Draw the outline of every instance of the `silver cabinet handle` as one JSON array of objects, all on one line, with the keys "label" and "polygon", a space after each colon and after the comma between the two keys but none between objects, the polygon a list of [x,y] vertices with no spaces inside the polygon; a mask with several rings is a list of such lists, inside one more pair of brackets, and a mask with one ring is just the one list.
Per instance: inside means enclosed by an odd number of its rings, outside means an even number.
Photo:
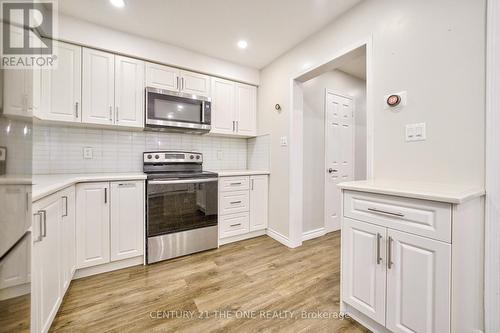
[{"label": "silver cabinet handle", "polygon": [[39,218],[39,225],[40,233],[36,240],[34,240],[34,243],[42,241],[43,238],[42,233],[42,227],[43,229],[42,222],[43,224],[42,218],[42,214],[39,212],[35,213],[34,212],[33,216],[38,216]]},{"label": "silver cabinet handle", "polygon": [[392,241],[393,241],[392,237],[389,236],[388,239],[388,252],[387,265],[388,269],[391,269],[393,263],[392,262]]},{"label": "silver cabinet handle", "polygon": [[43,228],[42,237],[46,237],[47,236],[47,232],[46,217],[46,211],[44,210],[40,210],[39,213],[41,213],[43,218]]},{"label": "silver cabinet handle", "polygon": [[181,77],[181,90],[184,90],[184,79],[185,78]]},{"label": "silver cabinet handle", "polygon": [[251,179],[251,189],[253,192],[254,188],[254,179]]},{"label": "silver cabinet handle", "polygon": [[235,132],[235,121],[233,121],[232,124],[232,131]]},{"label": "silver cabinet handle", "polygon": [[65,202],[65,209],[63,214],[62,217],[67,217],[68,215],[68,198],[67,196],[63,196],[62,198]]},{"label": "silver cabinet handle", "polygon": [[369,211],[376,213],[389,215],[394,216],[400,217],[404,217],[404,214],[397,212],[392,212],[376,209],[378,208],[368,208],[368,212]]},{"label": "silver cabinet handle", "polygon": [[117,123],[119,120],[118,113],[119,115],[119,107],[117,106],[114,108],[116,109],[115,114],[115,119]]},{"label": "silver cabinet handle", "polygon": [[176,79],[176,89],[180,90],[179,76],[177,76]]},{"label": "silver cabinet handle", "polygon": [[235,202],[230,202],[230,204],[239,204],[242,202],[240,201],[233,201]]},{"label": "silver cabinet handle", "polygon": [[79,102],[76,102],[75,105],[75,117],[78,118],[79,116]]},{"label": "silver cabinet handle", "polygon": [[243,184],[240,182],[233,182],[235,183],[230,183],[231,186],[235,185],[239,185]]},{"label": "silver cabinet handle", "polygon": [[104,203],[107,204],[107,188],[104,188]]},{"label": "silver cabinet handle", "polygon": [[234,224],[230,225],[230,227],[234,227],[239,226],[242,224],[240,223],[236,223],[238,224]]},{"label": "silver cabinet handle", "polygon": [[382,258],[380,256],[380,241],[382,237],[379,232],[378,234],[377,232],[377,254],[376,252],[377,260],[376,259],[378,265],[379,263],[380,265]]},{"label": "silver cabinet handle", "polygon": [[113,108],[111,105],[109,108],[109,120],[112,121]]}]

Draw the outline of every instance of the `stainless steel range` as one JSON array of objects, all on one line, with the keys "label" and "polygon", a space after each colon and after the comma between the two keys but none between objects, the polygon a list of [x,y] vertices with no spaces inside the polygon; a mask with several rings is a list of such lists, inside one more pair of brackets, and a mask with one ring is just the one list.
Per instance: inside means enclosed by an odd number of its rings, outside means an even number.
[{"label": "stainless steel range", "polygon": [[144,171],[147,175],[146,192],[147,207],[146,212],[147,260],[148,264],[188,254],[218,247],[218,174],[210,172],[204,172],[202,168],[203,158],[202,154],[193,152],[167,151],[144,152],[143,159],[143,165]]}]

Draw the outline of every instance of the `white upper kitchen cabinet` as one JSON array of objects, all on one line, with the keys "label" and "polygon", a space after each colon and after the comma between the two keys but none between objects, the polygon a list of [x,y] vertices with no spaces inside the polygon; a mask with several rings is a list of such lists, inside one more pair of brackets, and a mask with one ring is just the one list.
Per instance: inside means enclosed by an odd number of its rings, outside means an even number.
[{"label": "white upper kitchen cabinet", "polygon": [[124,181],[122,182],[111,182],[111,245],[110,249],[111,253],[111,261],[120,260],[139,256],[143,254],[144,230],[144,181]]},{"label": "white upper kitchen cabinet", "polygon": [[217,134],[251,137],[256,135],[256,108],[257,88],[253,86],[238,83],[231,81],[218,78],[212,78],[211,87],[212,91],[211,95],[212,99],[212,129],[210,133]]},{"label": "white upper kitchen cabinet", "polygon": [[40,70],[9,69],[5,69],[3,80],[4,84],[3,97],[3,114],[7,116],[20,117],[32,117],[33,113],[37,112],[40,90]]},{"label": "white upper kitchen cabinet", "polygon": [[33,206],[33,228],[32,237],[33,241],[32,252],[32,279],[33,283],[32,287],[33,293],[32,297],[35,305],[32,310],[36,327],[33,332],[48,332],[53,319],[55,316],[62,299],[60,276],[61,269],[60,250],[59,246],[61,237],[60,233],[61,213],[61,198],[57,195],[53,195],[36,202]]},{"label": "white upper kitchen cabinet", "polygon": [[256,107],[257,95],[257,88],[254,86],[244,84],[236,83],[235,86],[235,111],[236,131],[238,135],[252,136],[256,136],[256,123],[257,111]]},{"label": "white upper kitchen cabinet", "polygon": [[83,48],[83,63],[82,114],[84,123],[110,125],[114,123],[114,54],[87,48]]},{"label": "white upper kitchen cabinet", "polygon": [[381,325],[385,325],[386,307],[386,254],[385,247],[386,233],[386,228],[367,223],[344,218],[342,228],[342,268],[341,272],[342,276],[342,299],[353,307],[361,312]]},{"label": "white upper kitchen cabinet", "polygon": [[387,328],[395,333],[418,332],[450,332],[450,299],[451,245],[446,243],[410,234],[388,229],[388,258],[391,262],[387,270]]},{"label": "white upper kitchen cabinet", "polygon": [[179,90],[179,69],[153,63],[146,63],[146,86],[155,88],[162,89],[177,91]]},{"label": "white upper kitchen cabinet", "polygon": [[74,122],[81,122],[82,116],[81,86],[82,80],[82,47],[58,41],[52,41],[57,54],[57,67],[53,69],[45,69],[41,70],[42,92],[41,110],[36,116],[42,119],[47,120]]},{"label": "white upper kitchen cabinet", "polygon": [[76,240],[77,268],[84,268],[110,262],[110,209],[109,205],[110,199],[109,183],[105,182],[97,183],[85,183],[77,184],[76,191]]},{"label": "white upper kitchen cabinet", "polygon": [[256,176],[251,176],[250,179],[250,231],[266,229],[268,225],[268,175],[258,175]]},{"label": "white upper kitchen cabinet", "polygon": [[214,77],[211,82],[212,110],[211,118],[212,122],[212,128],[210,133],[217,134],[235,134],[235,121],[234,117],[235,111],[235,87],[234,82]]},{"label": "white upper kitchen cabinet", "polygon": [[180,91],[184,93],[191,94],[208,97],[210,96],[210,76],[188,71],[182,70],[180,72]]},{"label": "white upper kitchen cabinet", "polygon": [[115,58],[115,100],[114,104],[115,108],[115,115],[114,117],[116,125],[131,127],[144,127],[144,97],[145,93],[144,78],[144,62],[136,59],[116,55]]}]

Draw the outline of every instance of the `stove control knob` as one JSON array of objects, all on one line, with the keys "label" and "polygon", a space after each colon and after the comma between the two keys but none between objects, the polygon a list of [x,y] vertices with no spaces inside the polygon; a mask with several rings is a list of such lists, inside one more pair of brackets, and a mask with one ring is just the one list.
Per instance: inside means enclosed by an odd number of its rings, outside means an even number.
[{"label": "stove control knob", "polygon": [[152,155],[150,153],[148,156],[147,154],[147,159],[152,159]]},{"label": "stove control knob", "polygon": [[155,159],[159,159],[161,157],[159,155],[155,155]]},{"label": "stove control knob", "polygon": [[194,159],[194,155],[190,155],[190,158],[191,160]]},{"label": "stove control knob", "polygon": [[196,158],[198,161],[200,159],[200,155],[197,155]]}]

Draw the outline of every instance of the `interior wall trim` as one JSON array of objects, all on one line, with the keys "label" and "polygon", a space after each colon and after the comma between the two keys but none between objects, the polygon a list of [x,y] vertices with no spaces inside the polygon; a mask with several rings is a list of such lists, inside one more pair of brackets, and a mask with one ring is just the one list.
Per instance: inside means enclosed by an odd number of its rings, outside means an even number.
[{"label": "interior wall trim", "polygon": [[326,234],[326,229],[323,227],[315,229],[309,231],[303,232],[302,237],[302,241],[310,240],[316,238],[323,236]]},{"label": "interior wall trim", "polygon": [[274,230],[270,228],[268,228],[266,232],[268,236],[279,242],[284,245],[288,247],[293,248],[297,246],[292,246],[292,243],[291,243],[289,238]]}]

